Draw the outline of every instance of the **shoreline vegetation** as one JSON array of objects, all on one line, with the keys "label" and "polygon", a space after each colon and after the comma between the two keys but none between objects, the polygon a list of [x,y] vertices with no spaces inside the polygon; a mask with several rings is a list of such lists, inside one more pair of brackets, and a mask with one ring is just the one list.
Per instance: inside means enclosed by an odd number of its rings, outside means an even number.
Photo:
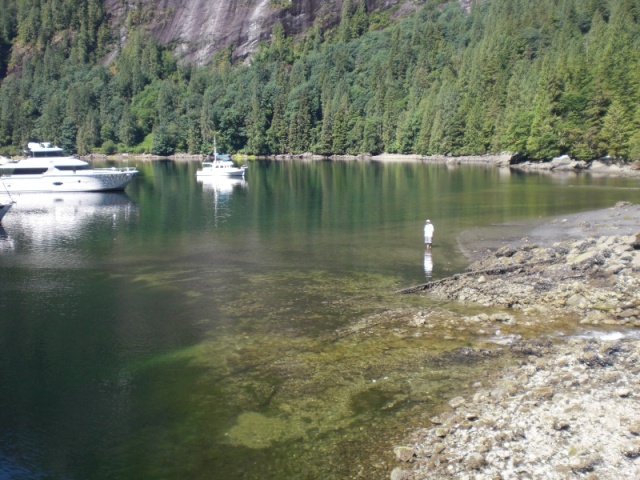
[{"label": "shoreline vegetation", "polygon": [[[191,63],[169,38],[179,20],[159,28],[159,17],[143,15],[124,30],[117,18],[129,15],[119,2],[100,2],[88,12],[82,0],[40,0],[36,11],[28,0],[10,0],[11,8],[1,9],[0,74],[4,75],[0,92],[0,143],[5,152],[17,154],[29,138],[51,139],[84,155],[96,150],[106,154],[123,150],[168,155],[178,152],[211,152],[214,136],[220,149],[270,154],[281,152],[410,152],[450,154],[519,152],[528,158],[549,159],[565,153],[574,158],[592,160],[608,156],[640,160],[640,90],[638,84],[640,21],[637,0],[562,0],[554,2],[525,1],[515,10],[512,0],[494,0],[487,2],[421,0],[313,2],[270,0],[268,9],[258,9],[273,26],[244,53],[213,40],[208,54]],[[61,10],[43,28],[38,13]],[[166,10],[164,19],[180,18],[186,7]],[[299,15],[313,21],[305,29],[296,19]],[[241,8],[230,16],[242,19],[246,1]],[[196,43],[212,41],[200,35]]]},{"label": "shoreline vegetation", "polygon": [[[611,208],[545,219],[524,229],[525,237],[499,241],[501,234],[494,232],[492,239],[482,239],[494,248],[481,254],[471,245],[478,233],[460,240],[463,251],[473,262],[465,273],[400,291],[484,307],[481,315],[450,319],[450,330],[472,330],[480,337],[492,335],[502,340],[490,347],[468,349],[470,356],[507,351],[516,359],[507,369],[488,373],[472,385],[469,393],[449,399],[442,413],[431,418],[426,426],[409,434],[406,443],[393,447],[397,465],[390,473],[391,480],[446,479],[571,479],[640,479],[640,297],[640,206],[621,201]],[[526,339],[518,335],[518,326],[547,325],[559,320],[574,324],[574,332],[566,335],[552,332]],[[416,330],[433,328],[428,314],[407,321]]]}]

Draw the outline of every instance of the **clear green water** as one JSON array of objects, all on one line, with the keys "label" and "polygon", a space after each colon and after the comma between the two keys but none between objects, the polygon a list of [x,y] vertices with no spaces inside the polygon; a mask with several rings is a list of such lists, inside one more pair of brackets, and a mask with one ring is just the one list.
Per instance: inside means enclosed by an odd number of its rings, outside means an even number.
[{"label": "clear green water", "polygon": [[392,447],[440,408],[444,399],[458,393],[498,361],[468,362],[446,353],[476,341],[464,332],[436,331],[419,336],[395,313],[429,312],[444,319],[461,307],[435,305],[426,298],[394,294],[396,289],[425,282],[422,224],[428,216],[436,226],[431,275],[437,279],[465,269],[466,263],[457,246],[458,233],[476,227],[611,206],[621,200],[640,202],[637,180],[509,174],[497,169],[407,163],[389,164],[354,162],[259,162],[251,165],[246,182],[222,185],[195,181],[196,163],[164,162],[139,164],[142,175],[121,194],[19,196],[0,233],[0,479],[306,479],[387,478],[394,463]]}]

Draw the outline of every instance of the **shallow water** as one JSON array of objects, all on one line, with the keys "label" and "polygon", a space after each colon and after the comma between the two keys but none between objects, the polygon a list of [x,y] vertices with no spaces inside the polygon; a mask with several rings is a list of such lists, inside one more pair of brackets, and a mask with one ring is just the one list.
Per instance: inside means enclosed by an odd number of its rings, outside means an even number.
[{"label": "shallow water", "polygon": [[[262,162],[251,164],[246,181],[199,182],[194,178],[198,164],[164,161],[139,164],[142,174],[121,194],[21,195],[0,229],[0,443],[0,478],[23,479],[387,478],[393,463],[392,446],[441,407],[442,403],[505,358],[466,358],[449,352],[482,342],[465,331],[420,331],[408,327],[406,319],[420,312],[443,317],[471,313],[459,306],[436,304],[425,297],[395,294],[396,289],[462,271],[468,263],[456,244],[459,233],[473,228],[610,206],[621,200],[640,202],[636,180],[569,176],[522,175],[491,168],[352,162]],[[434,248],[425,259],[421,227],[428,216],[436,226]]]}]

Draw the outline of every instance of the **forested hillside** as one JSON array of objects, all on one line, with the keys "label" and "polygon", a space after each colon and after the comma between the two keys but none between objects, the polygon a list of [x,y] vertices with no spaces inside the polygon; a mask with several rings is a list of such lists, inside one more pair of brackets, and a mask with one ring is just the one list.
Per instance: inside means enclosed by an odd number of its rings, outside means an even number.
[{"label": "forested hillside", "polygon": [[252,154],[304,153],[349,154],[390,152],[430,154],[476,154],[505,151],[518,152],[531,159],[547,159],[563,153],[587,160],[609,155],[630,160],[640,159],[640,0],[490,0],[473,2],[469,12],[457,2],[426,1],[420,12],[392,25],[389,13],[367,12],[364,0],[344,0],[340,25],[332,30],[311,29],[304,40],[293,42],[276,23],[270,43],[262,46],[249,65],[233,64],[229,50],[219,52],[208,67],[184,67],[140,29],[131,28],[127,42],[114,62],[101,65],[111,39],[101,0],[8,0],[8,8],[0,9],[0,152],[15,153],[31,139],[53,141],[80,153],[125,151],[163,154],[209,152],[215,134],[219,150]]}]

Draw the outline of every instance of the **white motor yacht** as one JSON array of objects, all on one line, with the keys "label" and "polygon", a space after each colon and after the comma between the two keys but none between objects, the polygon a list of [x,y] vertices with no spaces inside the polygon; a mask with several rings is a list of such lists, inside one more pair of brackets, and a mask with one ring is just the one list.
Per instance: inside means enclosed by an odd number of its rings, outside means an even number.
[{"label": "white motor yacht", "polygon": [[0,166],[0,173],[6,190],[11,193],[18,192],[83,192],[122,191],[138,172],[134,167],[114,168],[91,168],[88,162],[64,154],[63,149],[46,142],[42,143],[30,142],[26,151],[27,156],[21,160],[7,162]]}]

